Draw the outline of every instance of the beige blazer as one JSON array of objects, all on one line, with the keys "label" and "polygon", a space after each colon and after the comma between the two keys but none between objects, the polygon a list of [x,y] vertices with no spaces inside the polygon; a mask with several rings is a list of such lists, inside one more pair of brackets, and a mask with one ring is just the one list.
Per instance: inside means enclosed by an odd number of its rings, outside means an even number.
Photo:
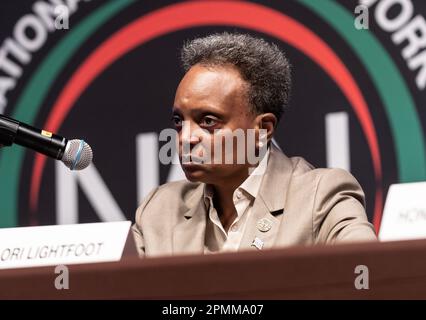
[{"label": "beige blazer", "polygon": [[[263,243],[263,248],[282,247],[297,245],[330,244],[345,242],[377,240],[374,229],[367,219],[364,207],[364,193],[355,178],[343,169],[315,169],[301,157],[288,158],[274,146],[271,150],[269,162],[260,188],[259,195],[254,202],[241,243],[240,250],[259,250],[251,244],[257,236]],[[140,255],[152,256],[196,253],[203,254],[207,214],[203,197],[204,184],[181,181],[164,184],[152,191],[145,199],[136,212],[136,221],[132,228],[137,247]],[[269,230],[265,232],[258,229],[258,221],[264,217],[271,223]]]}]

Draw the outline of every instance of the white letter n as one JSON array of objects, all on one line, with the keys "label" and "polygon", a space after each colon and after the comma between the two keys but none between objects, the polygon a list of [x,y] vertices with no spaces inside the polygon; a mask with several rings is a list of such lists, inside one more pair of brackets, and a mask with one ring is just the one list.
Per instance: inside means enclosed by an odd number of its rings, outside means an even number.
[{"label": "white letter n", "polygon": [[111,221],[122,221],[127,219],[120,209],[93,163],[82,171],[71,171],[60,162],[56,160],[56,187],[57,199],[56,203],[57,217],[57,224],[74,224],[78,223],[78,184],[79,184],[102,222],[106,222]]}]

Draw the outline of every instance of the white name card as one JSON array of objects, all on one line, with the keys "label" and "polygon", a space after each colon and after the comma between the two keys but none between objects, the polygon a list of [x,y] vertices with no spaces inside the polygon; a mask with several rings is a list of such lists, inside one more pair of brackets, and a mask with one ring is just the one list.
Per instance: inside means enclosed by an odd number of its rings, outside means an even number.
[{"label": "white name card", "polygon": [[379,233],[379,238],[381,241],[404,240],[417,239],[426,238],[426,182],[395,184],[390,186],[386,201]]},{"label": "white name card", "polygon": [[32,267],[41,266],[74,264],[119,261],[122,255],[131,224],[130,220],[129,221],[114,222],[79,224],[12,228],[0,229],[0,269]]}]

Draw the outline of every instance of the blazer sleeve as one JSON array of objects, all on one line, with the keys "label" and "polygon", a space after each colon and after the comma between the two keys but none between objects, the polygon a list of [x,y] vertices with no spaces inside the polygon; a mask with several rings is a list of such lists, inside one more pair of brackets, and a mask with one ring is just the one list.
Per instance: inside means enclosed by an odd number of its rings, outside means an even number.
[{"label": "blazer sleeve", "polygon": [[157,188],[153,189],[145,198],[142,203],[138,208],[136,211],[135,219],[135,223],[132,226],[132,231],[136,246],[139,256],[142,257],[145,255],[145,247],[142,229],[142,215],[145,208],[154,195],[158,190],[158,186]]},{"label": "blazer sleeve", "polygon": [[319,179],[316,190],[313,212],[313,225],[317,235],[315,242],[318,243],[332,244],[344,242],[367,241],[373,241],[377,240],[376,234],[373,226],[368,220],[365,210],[365,198],[361,187],[355,178],[347,171],[340,169],[326,169]]}]

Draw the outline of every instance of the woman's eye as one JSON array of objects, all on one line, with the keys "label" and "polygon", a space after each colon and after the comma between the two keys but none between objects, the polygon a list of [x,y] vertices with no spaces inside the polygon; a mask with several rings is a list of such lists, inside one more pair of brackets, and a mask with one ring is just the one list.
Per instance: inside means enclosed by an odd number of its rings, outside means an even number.
[{"label": "woman's eye", "polygon": [[213,126],[217,124],[217,119],[216,119],[209,117],[205,117],[202,121],[202,125],[208,127],[209,127]]},{"label": "woman's eye", "polygon": [[176,127],[178,127],[182,126],[182,121],[180,117],[176,116],[175,115],[172,119],[173,123]]}]

